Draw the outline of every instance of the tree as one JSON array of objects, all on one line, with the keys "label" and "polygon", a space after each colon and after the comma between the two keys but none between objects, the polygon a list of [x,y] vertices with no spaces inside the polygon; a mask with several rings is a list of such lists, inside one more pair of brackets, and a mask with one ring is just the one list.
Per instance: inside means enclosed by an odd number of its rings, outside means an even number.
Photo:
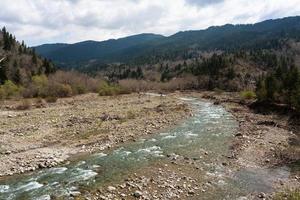
[{"label": "tree", "polygon": [[35,64],[37,64],[37,54],[36,56],[35,52],[33,52],[32,57],[32,62]]},{"label": "tree", "polygon": [[142,79],[144,77],[143,72],[140,66],[138,67],[136,72],[137,76],[138,79]]},{"label": "tree", "polygon": [[230,67],[228,70],[227,75],[226,75],[228,80],[230,80],[234,79],[236,75],[233,67]]},{"label": "tree", "polygon": [[14,69],[14,73],[12,79],[12,81],[18,84],[21,82],[21,78],[20,69],[18,62],[15,60],[13,65]]},{"label": "tree", "polygon": [[266,94],[267,100],[274,101],[275,99],[275,93],[277,92],[278,88],[278,84],[276,78],[272,75],[268,76],[265,80],[265,82]]}]

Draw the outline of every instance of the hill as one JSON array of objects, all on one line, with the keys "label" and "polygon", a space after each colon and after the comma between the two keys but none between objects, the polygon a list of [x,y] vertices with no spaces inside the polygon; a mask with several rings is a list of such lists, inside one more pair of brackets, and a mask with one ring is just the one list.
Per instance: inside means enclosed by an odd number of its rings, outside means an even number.
[{"label": "hill", "polygon": [[75,64],[79,62],[93,60],[99,60],[103,62],[115,62],[127,59],[127,56],[129,59],[131,55],[130,51],[133,54],[137,53],[137,48],[147,48],[147,46],[153,42],[158,40],[165,37],[164,36],[152,34],[142,34],[128,37],[115,40],[113,39],[101,42],[93,41],[86,41],[73,44],[53,44],[43,45],[35,47],[36,51],[40,54],[48,58],[53,60],[57,63],[63,64]]},{"label": "hill", "polygon": [[23,42],[21,43],[17,41],[15,37],[11,34],[4,28],[0,32],[0,61],[1,59],[0,68],[0,85],[6,81],[6,80],[10,80],[17,84],[24,85],[28,84],[31,80],[31,77],[35,75],[48,74],[54,71],[54,67],[50,61],[41,57],[36,54],[34,49],[28,48]]},{"label": "hill", "polygon": [[296,16],[281,19],[269,20],[254,24],[240,25],[233,25],[229,24],[222,26],[215,26],[204,30],[180,32],[168,37],[164,37],[160,35],[146,34],[136,35],[115,40],[109,40],[101,42],[93,41],[86,41],[69,45],[63,44],[42,45],[35,48],[37,52],[46,57],[63,66],[69,66],[71,65],[75,67],[87,65],[91,62],[102,63],[124,62],[137,61],[146,63],[154,57],[171,59],[175,57],[180,56],[191,50],[196,51],[213,51],[217,50],[230,51],[234,51],[244,49],[272,49],[280,48],[286,39],[291,39],[300,40],[300,17]]}]

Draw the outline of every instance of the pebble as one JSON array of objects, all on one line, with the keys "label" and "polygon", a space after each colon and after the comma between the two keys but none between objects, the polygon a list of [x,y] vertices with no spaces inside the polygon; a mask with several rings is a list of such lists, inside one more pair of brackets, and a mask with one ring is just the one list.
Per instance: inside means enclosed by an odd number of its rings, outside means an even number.
[{"label": "pebble", "polygon": [[108,186],[107,190],[110,192],[112,192],[116,190],[116,188],[112,186]]},{"label": "pebble", "polygon": [[135,191],[133,194],[134,197],[139,198],[144,194],[140,191]]}]

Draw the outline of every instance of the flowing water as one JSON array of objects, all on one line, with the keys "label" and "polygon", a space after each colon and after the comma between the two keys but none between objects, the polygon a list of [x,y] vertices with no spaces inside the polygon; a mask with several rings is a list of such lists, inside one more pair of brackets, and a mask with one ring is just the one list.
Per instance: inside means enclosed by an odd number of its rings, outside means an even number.
[{"label": "flowing water", "polygon": [[85,156],[70,164],[55,168],[47,169],[25,175],[17,176],[0,181],[0,200],[28,199],[43,200],[49,199],[52,195],[68,199],[73,194],[79,193],[79,188],[86,188],[91,189],[125,177],[129,174],[142,167],[149,166],[156,162],[164,162],[169,154],[177,154],[190,157],[197,157],[208,151],[210,156],[201,159],[201,163],[204,173],[203,180],[207,177],[215,177],[214,189],[210,195],[206,195],[205,199],[237,199],[247,193],[255,191],[268,191],[272,190],[271,184],[274,178],[286,178],[289,174],[289,169],[245,169],[237,172],[233,172],[220,164],[225,158],[228,152],[230,143],[238,125],[230,113],[220,106],[214,105],[208,102],[186,98],[181,101],[188,101],[192,106],[195,112],[194,116],[186,120],[179,125],[169,130],[150,137],[145,137],[136,142],[125,144],[117,149],[102,153]]}]

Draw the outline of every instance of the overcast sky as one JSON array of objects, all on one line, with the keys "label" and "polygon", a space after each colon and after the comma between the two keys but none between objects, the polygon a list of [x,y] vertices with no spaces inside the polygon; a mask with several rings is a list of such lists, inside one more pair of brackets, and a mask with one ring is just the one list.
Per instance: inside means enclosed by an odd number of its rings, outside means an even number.
[{"label": "overcast sky", "polygon": [[9,31],[16,35],[18,40],[23,40],[30,45],[36,45],[46,43],[50,43],[63,42],[72,43],[85,40],[104,40],[112,38],[117,38],[140,33],[155,33],[162,34],[167,36],[183,30],[194,30],[203,29],[213,25],[222,25],[228,23],[238,24],[239,23],[253,23],[267,19],[277,18],[289,16],[300,15],[300,0],[1,0],[0,9],[0,26],[6,26]]}]

